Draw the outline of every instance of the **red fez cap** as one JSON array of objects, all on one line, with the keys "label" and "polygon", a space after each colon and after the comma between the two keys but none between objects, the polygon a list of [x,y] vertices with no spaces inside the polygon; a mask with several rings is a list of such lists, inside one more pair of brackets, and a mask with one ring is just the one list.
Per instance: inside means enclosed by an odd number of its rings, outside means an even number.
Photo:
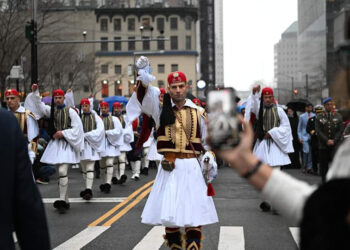
[{"label": "red fez cap", "polygon": [[57,89],[53,91],[53,95],[54,97],[57,96],[64,96],[64,91],[60,89]]},{"label": "red fez cap", "polygon": [[161,94],[165,94],[166,92],[164,88],[160,88],[160,92]]},{"label": "red fez cap", "polygon": [[201,102],[202,106],[205,107],[206,107],[206,102]]},{"label": "red fez cap", "polygon": [[273,91],[272,88],[266,87],[263,89],[262,88],[262,93],[263,97],[265,95],[273,95]]},{"label": "red fez cap", "polygon": [[186,77],[184,73],[179,71],[175,72],[173,72],[168,75],[168,84],[171,85],[172,83],[176,83],[185,82],[186,84]]},{"label": "red fez cap", "polygon": [[100,107],[109,107],[108,103],[104,101],[101,101],[100,103]]},{"label": "red fez cap", "polygon": [[11,96],[9,95],[19,96],[19,94],[17,90],[13,89],[9,89],[5,91],[5,96]]},{"label": "red fez cap", "polygon": [[196,104],[201,104],[201,101],[197,98],[195,98],[191,101]]},{"label": "red fez cap", "polygon": [[82,105],[90,105],[90,103],[88,99],[82,99],[80,103]]},{"label": "red fez cap", "polygon": [[113,109],[115,107],[119,107],[119,108],[123,107],[123,104],[118,102],[114,102],[113,105]]}]

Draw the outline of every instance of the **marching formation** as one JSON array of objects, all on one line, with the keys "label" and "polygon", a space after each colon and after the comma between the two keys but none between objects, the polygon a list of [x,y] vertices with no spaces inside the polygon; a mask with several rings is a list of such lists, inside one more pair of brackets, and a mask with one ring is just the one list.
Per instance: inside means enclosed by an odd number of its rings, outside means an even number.
[{"label": "marching formation", "polygon": [[[155,162],[157,172],[152,189],[141,215],[141,222],[150,225],[161,225],[165,227],[165,243],[171,249],[189,249],[193,250],[202,248],[202,226],[219,222],[213,198],[214,193],[211,183],[217,176],[216,157],[206,142],[207,134],[207,115],[204,102],[196,98],[192,100],[186,98],[189,87],[185,73],[178,71],[168,74],[168,89],[154,87],[150,83],[156,79],[151,73],[149,60],[142,55],[136,62],[137,81],[135,90],[126,105],[117,101],[111,105],[104,101],[99,102],[98,110],[93,109],[94,98],[81,99],[79,108],[74,107],[73,91],[57,89],[52,92],[51,106],[42,102],[37,84],[32,84],[32,92],[27,96],[23,107],[21,106],[18,91],[11,89],[5,91],[5,98],[8,109],[14,114],[28,142],[28,152],[31,162],[37,161],[55,167],[58,174],[59,199],[54,202],[53,207],[60,213],[65,213],[70,207],[68,195],[69,168],[80,164],[85,185],[79,195],[82,199],[87,201],[94,198],[94,184],[95,173],[101,176],[102,183],[99,187],[100,192],[107,194],[111,192],[112,184],[121,185],[127,183],[126,165],[130,166],[132,171],[131,180],[139,180],[141,174],[147,175],[150,161]],[[246,127],[250,122],[255,128],[253,152],[257,162],[254,168],[241,176],[248,178],[255,174],[263,164],[269,165],[276,174],[282,167],[298,161],[297,148],[298,143],[302,144],[303,164],[308,171],[312,170],[313,148],[318,146],[320,157],[320,173],[324,182],[328,169],[328,165],[342,136],[341,129],[342,117],[335,112],[330,97],[324,100],[325,111],[316,109],[318,116],[312,113],[312,106],[306,105],[305,114],[301,115],[298,122],[293,122],[293,112],[285,112],[274,98],[273,90],[267,87],[260,90],[260,86],[255,86],[244,105],[236,111],[243,114]],[[41,147],[39,137],[43,135],[37,121],[43,118],[48,122],[45,130],[48,135],[48,144],[38,160],[37,148]],[[276,203],[274,196],[265,195],[266,200],[259,205],[263,211],[273,210],[269,202]],[[223,158],[231,165],[231,158],[222,154]],[[293,215],[299,218],[301,211]],[[313,139],[316,146],[310,146]],[[306,192],[311,192],[309,187]]]}]

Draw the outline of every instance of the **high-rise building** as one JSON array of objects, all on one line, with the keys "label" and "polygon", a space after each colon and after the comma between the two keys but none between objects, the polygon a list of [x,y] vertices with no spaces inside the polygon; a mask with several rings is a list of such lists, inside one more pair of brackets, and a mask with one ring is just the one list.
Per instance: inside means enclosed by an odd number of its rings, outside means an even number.
[{"label": "high-rise building", "polygon": [[298,23],[294,22],[282,33],[280,41],[275,45],[274,50],[274,75],[275,81],[277,85],[277,96],[280,103],[284,104],[293,97],[294,89],[297,85],[296,82],[298,78],[298,42],[297,38],[298,32]]},{"label": "high-rise building", "polygon": [[223,47],[223,0],[215,0],[215,4],[214,8],[215,12],[215,61],[215,84],[219,86],[223,86],[224,84],[224,59],[223,52],[224,54]]},{"label": "high-rise building", "polygon": [[216,82],[215,78],[216,74],[215,59],[216,59],[215,54],[215,4],[213,0],[201,0],[199,4],[200,14],[200,66],[201,80],[205,81],[209,88],[215,86],[215,82]]},{"label": "high-rise building", "polygon": [[[314,103],[320,103],[323,98],[332,94],[329,90],[339,69],[338,60],[339,60],[334,42],[335,38],[334,22],[343,7],[350,3],[350,0],[341,0],[337,1],[325,0],[298,0],[298,24],[299,28],[298,39],[298,64],[300,77],[299,78],[299,86],[302,91],[302,96]],[[337,28],[344,31],[345,28],[344,23]]]}]

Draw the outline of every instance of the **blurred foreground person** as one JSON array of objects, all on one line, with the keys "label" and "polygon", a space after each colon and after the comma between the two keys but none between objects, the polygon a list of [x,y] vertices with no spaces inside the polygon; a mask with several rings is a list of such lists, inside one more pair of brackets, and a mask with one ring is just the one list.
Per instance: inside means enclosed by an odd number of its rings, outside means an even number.
[{"label": "blurred foreground person", "polygon": [[221,158],[225,161],[243,177],[247,179],[249,183],[262,192],[263,197],[271,202],[272,206],[278,209],[279,213],[288,218],[291,222],[300,224],[300,249],[316,250],[350,249],[350,169],[348,166],[350,159],[350,139],[347,139],[338,151],[327,175],[328,182],[322,185],[318,188],[307,183],[296,179],[282,172],[272,168],[267,164],[262,162],[252,153],[251,149],[254,135],[251,125],[240,118],[245,128],[241,138],[241,142],[236,148],[217,152]]},{"label": "blurred foreground person", "polygon": [[30,249],[43,250],[50,249],[50,244],[48,230],[44,208],[31,171],[31,164],[28,155],[28,147],[25,139],[15,118],[11,113],[0,108],[0,159],[2,170],[0,186],[0,195],[1,199],[0,208],[0,212],[2,220],[0,227],[0,249],[10,250],[15,248],[12,232],[15,231],[21,249]]}]

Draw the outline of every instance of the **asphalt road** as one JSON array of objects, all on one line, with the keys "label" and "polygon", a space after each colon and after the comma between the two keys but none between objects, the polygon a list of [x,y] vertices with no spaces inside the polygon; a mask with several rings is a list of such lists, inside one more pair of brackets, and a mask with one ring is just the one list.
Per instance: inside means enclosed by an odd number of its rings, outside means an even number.
[{"label": "asphalt road", "polygon": [[[69,169],[69,198],[76,198],[71,201],[71,209],[65,214],[60,214],[56,212],[52,205],[53,200],[58,197],[58,190],[57,179],[53,177],[48,185],[38,185],[44,201],[49,225],[52,247],[59,249],[119,249],[123,250],[134,249],[138,244],[139,249],[166,249],[162,242],[163,229],[141,224],[140,217],[150,188],[156,173],[156,169],[150,169],[148,176],[142,176],[139,181],[128,180],[124,185],[112,185],[112,190],[110,194],[103,194],[99,191],[100,179],[95,179],[93,191],[95,202],[86,202],[79,198],[80,191],[84,189],[84,183],[79,169]],[[216,192],[214,199],[220,223],[203,227],[204,238],[203,249],[251,249],[282,250],[297,249],[297,245],[291,234],[290,228],[298,226],[285,221],[280,215],[261,212],[258,207],[261,201],[259,193],[233,171],[226,167],[221,167],[218,177],[213,184]],[[313,184],[320,182],[320,177],[302,174],[299,170],[285,170],[296,177]],[[134,198],[124,199],[134,193]],[[110,199],[102,201],[104,197]],[[228,237],[224,237],[224,231]],[[128,176],[132,175],[129,170]]]}]

